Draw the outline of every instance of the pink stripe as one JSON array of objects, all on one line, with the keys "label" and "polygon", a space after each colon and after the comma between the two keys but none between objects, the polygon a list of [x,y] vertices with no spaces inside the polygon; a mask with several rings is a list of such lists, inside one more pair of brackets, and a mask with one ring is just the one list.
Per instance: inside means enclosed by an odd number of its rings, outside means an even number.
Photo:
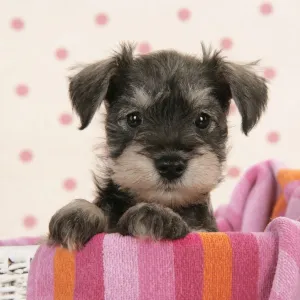
[{"label": "pink stripe", "polygon": [[140,289],[139,300],[152,300],[156,299],[173,300],[175,299],[175,285],[174,262],[173,246],[171,242],[161,242],[139,241],[139,259]]},{"label": "pink stripe", "polygon": [[80,300],[84,299],[95,300],[104,299],[104,292],[103,269],[103,244],[104,234],[98,234],[85,246],[84,250],[80,251],[76,254],[76,281],[74,295],[74,300]]},{"label": "pink stripe", "polygon": [[[289,202],[289,201],[291,197],[294,193],[300,186],[300,182],[298,179],[297,181],[293,181],[287,184],[284,188],[284,196],[286,201]],[[297,195],[299,195],[298,192]]]},{"label": "pink stripe", "polygon": [[[260,232],[264,230],[268,223],[269,219],[270,212],[274,206],[274,202],[276,198],[275,192],[276,182],[273,175],[269,169],[261,167],[257,175],[257,179],[250,192],[248,196],[243,214],[242,227],[241,231],[246,232]],[[265,201],[261,201],[262,198]],[[259,214],[255,213],[259,211]],[[252,217],[255,215],[255,218]]]},{"label": "pink stripe", "polygon": [[249,300],[258,299],[258,293],[257,284],[258,278],[259,258],[258,247],[257,242],[255,238],[252,234],[238,233],[228,233],[231,242],[232,248],[232,268],[233,266],[232,275],[232,299],[238,299]]},{"label": "pink stripe", "polygon": [[276,263],[278,252],[278,248],[275,237],[270,233],[256,233],[255,235],[257,242],[259,250],[259,266],[258,289],[258,295],[259,295],[258,299],[265,300],[269,299],[269,297],[273,281],[276,268]]},{"label": "pink stripe", "polygon": [[32,275],[29,276],[27,300],[41,300],[39,299],[48,300],[53,300],[54,294],[54,281],[53,277],[54,271],[54,261],[53,263],[55,252],[55,247],[49,248],[45,246],[41,246],[38,250],[31,264],[31,269],[29,275],[32,271]]},{"label": "pink stripe", "polygon": [[38,300],[36,296],[36,279],[34,276],[34,274],[36,274],[38,267],[40,258],[39,257],[40,253],[42,248],[40,246],[37,250],[33,259],[31,262],[30,267],[30,271],[28,276],[27,289],[27,300]]},{"label": "pink stripe", "polygon": [[176,300],[197,299],[202,299],[203,281],[203,270],[204,264],[203,249],[201,240],[198,234],[189,234],[186,238],[179,240],[173,242],[174,252],[174,266],[175,270],[176,290]]},{"label": "pink stripe", "polygon": [[284,251],[280,249],[278,256],[278,260],[280,264],[280,269],[278,268],[274,278],[270,299],[276,296],[282,299],[287,300],[291,300],[300,299],[295,297],[297,292],[297,282],[299,278],[299,269],[297,264],[293,258],[289,254]]},{"label": "pink stripe", "polygon": [[279,239],[279,249],[285,251],[289,256],[296,258],[294,259],[300,269],[300,255],[297,255],[300,248],[300,229],[299,222],[282,217],[278,217],[270,223],[266,229],[268,231],[274,232],[278,235]]},{"label": "pink stripe", "polygon": [[108,300],[134,300],[138,299],[139,291],[138,268],[138,248],[136,239],[128,237],[123,237],[117,234],[109,234],[104,236],[103,245],[103,255],[104,277],[105,299]]},{"label": "pink stripe", "polygon": [[285,217],[290,218],[296,220],[300,217],[300,204],[299,206],[300,200],[300,185],[298,181],[297,180],[297,185],[293,190],[289,191],[289,193],[288,198],[286,195],[285,198],[288,203],[288,205],[285,213]]},{"label": "pink stripe", "polygon": [[266,161],[267,164],[271,166],[272,169],[275,174],[276,177],[278,173],[281,169],[285,169],[286,168],[284,164],[284,163],[281,162],[276,160],[270,160]]},{"label": "pink stripe", "polygon": [[[272,294],[269,299],[272,300],[288,300],[284,297],[282,297],[276,294],[277,293],[272,293]],[[299,300],[297,299],[292,299],[295,300]]]}]

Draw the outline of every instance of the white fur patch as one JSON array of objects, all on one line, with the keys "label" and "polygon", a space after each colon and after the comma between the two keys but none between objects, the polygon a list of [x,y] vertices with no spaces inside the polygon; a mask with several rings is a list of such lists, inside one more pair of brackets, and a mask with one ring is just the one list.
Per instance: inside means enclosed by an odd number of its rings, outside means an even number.
[{"label": "white fur patch", "polygon": [[140,88],[134,88],[134,98],[132,100],[133,102],[138,104],[138,105],[142,107],[146,107],[150,105],[153,101],[152,101],[150,96],[148,95],[144,89]]},{"label": "white fur patch", "polygon": [[202,154],[191,159],[188,163],[188,166],[181,180],[176,183],[167,185],[163,183],[160,176],[157,172],[151,158],[139,153],[143,148],[138,145],[133,145],[126,148],[121,156],[116,160],[111,162],[110,166],[113,172],[112,179],[120,186],[133,192],[141,202],[152,202],[174,207],[186,204],[196,203],[201,201],[201,195],[210,192],[218,183],[222,173],[222,167],[216,155],[207,149],[205,152],[202,148]]},{"label": "white fur patch", "polygon": [[206,104],[210,102],[209,99],[210,101],[211,96],[212,88],[209,87],[198,90],[191,87],[189,88],[188,97],[191,102],[196,102],[200,100],[202,104]]}]

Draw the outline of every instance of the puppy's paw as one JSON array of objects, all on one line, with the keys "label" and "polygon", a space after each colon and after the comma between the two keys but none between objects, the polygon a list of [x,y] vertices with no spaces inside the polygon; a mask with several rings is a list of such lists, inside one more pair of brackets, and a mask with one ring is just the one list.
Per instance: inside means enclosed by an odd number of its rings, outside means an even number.
[{"label": "puppy's paw", "polygon": [[59,245],[72,251],[75,250],[79,250],[95,235],[104,231],[105,227],[105,217],[101,209],[92,203],[85,200],[75,200],[68,204],[56,212],[49,222],[49,228],[48,245]]},{"label": "puppy's paw", "polygon": [[124,214],[120,219],[117,225],[118,231],[120,234],[143,238],[150,238],[154,240],[168,239],[172,240],[184,237],[189,233],[189,228],[186,222],[176,213],[169,208],[166,208],[159,205],[142,203],[134,206],[127,210]]}]

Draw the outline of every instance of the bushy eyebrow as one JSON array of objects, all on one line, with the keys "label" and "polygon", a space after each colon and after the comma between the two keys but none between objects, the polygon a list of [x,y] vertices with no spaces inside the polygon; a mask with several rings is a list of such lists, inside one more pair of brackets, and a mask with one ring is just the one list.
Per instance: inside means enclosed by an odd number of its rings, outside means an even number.
[{"label": "bushy eyebrow", "polygon": [[151,97],[145,90],[145,89],[138,87],[134,87],[133,85],[132,89],[133,91],[133,95],[127,99],[131,102],[129,103],[131,103],[139,107],[144,108],[148,107],[149,105],[153,104],[153,101]]},{"label": "bushy eyebrow", "polygon": [[205,112],[216,118],[222,113],[222,109],[217,100],[213,95],[213,90],[210,86],[206,88],[200,89],[191,89],[190,87],[188,94],[187,99],[191,104],[193,108],[193,109]]},{"label": "bushy eyebrow", "polygon": [[193,88],[189,87],[187,95],[187,100],[193,104],[197,104],[201,103],[202,105],[211,104],[212,94],[213,89],[210,87],[203,88],[201,89]]},{"label": "bushy eyebrow", "polygon": [[[185,91],[184,99],[190,104],[193,109],[206,111],[206,112],[216,116],[222,112],[221,107],[220,108],[217,101],[213,95],[213,88],[209,87],[203,88],[191,87],[189,86]],[[171,92],[168,89],[160,91],[158,94],[153,97],[142,87],[138,87],[132,86],[132,95],[123,99],[129,104],[133,106],[125,106],[120,110],[120,114],[122,115],[126,114],[131,111],[135,108],[139,109],[143,109],[147,108],[152,105],[158,100],[160,99],[162,95],[166,95]]]}]

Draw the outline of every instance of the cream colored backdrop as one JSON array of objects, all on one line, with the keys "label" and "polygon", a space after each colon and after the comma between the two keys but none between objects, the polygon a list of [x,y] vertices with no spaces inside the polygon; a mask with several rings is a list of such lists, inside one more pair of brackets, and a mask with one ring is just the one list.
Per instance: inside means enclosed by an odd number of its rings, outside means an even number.
[{"label": "cream colored backdrop", "polygon": [[253,164],[265,159],[276,158],[291,166],[300,167],[300,101],[299,97],[300,77],[300,0],[281,0],[265,2],[261,0],[154,0],[150,1],[126,0],[35,0],[0,0],[0,139],[1,143],[0,168],[0,238],[42,234],[46,232],[49,219],[56,209],[77,197],[92,199],[93,189],[90,173],[93,164],[92,145],[98,142],[103,134],[102,124],[95,118],[91,127],[82,132],[77,130],[78,118],[72,114],[67,93],[67,82],[68,68],[79,62],[89,62],[107,57],[120,41],[136,41],[138,45],[137,51],[141,53],[164,48],[171,48],[190,53],[200,53],[200,41],[211,44],[216,48],[223,48],[226,56],[233,60],[245,62],[262,58],[261,71],[270,81],[270,103],[268,111],[257,128],[246,138],[240,131],[240,116],[233,105],[229,119],[232,148],[228,162],[227,179],[213,194],[214,205],[227,202],[233,187],[244,170]]}]

